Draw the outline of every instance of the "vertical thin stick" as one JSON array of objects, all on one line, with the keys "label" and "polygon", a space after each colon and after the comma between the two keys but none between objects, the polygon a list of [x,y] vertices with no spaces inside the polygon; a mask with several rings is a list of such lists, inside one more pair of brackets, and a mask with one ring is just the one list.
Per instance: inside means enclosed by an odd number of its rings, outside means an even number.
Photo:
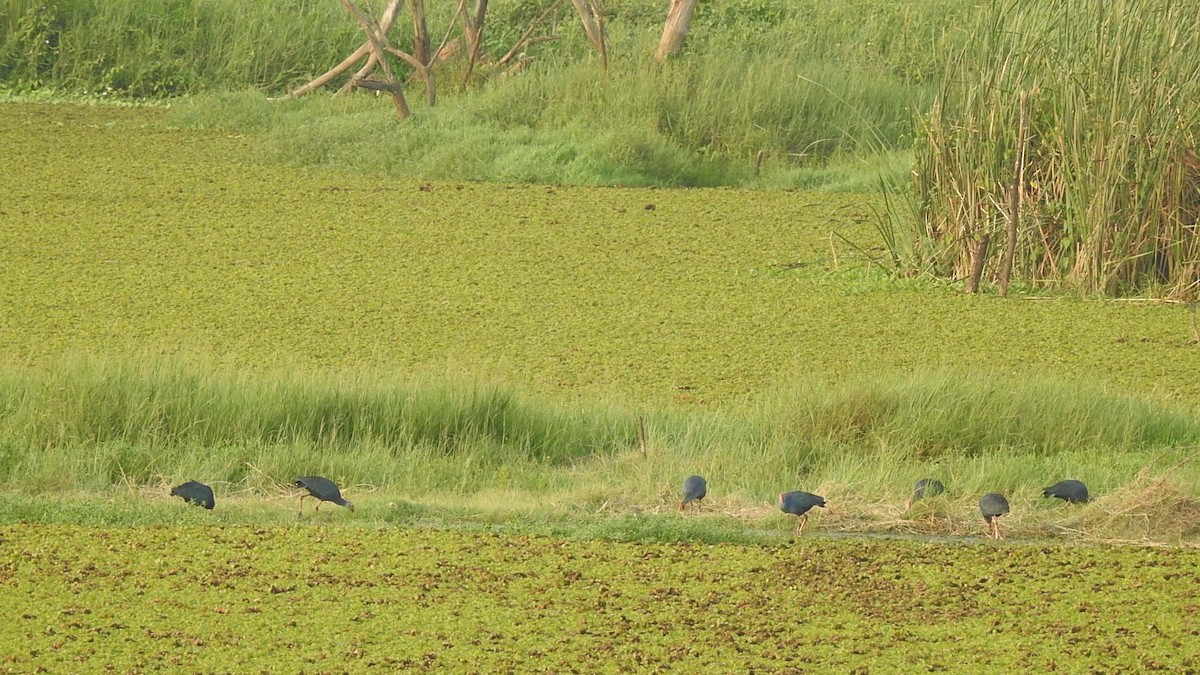
[{"label": "vertical thin stick", "polygon": [[1002,259],[999,277],[999,295],[1006,296],[1010,279],[1016,247],[1024,181],[1025,160],[1028,130],[1027,125],[1027,92],[1021,92],[1019,104],[1019,121],[1014,158],[1013,181],[1010,194],[1009,220],[1007,230],[1007,239]]},{"label": "vertical thin stick", "polygon": [[648,455],[645,424],[643,416],[638,416],[638,441],[639,447],[644,457]]}]

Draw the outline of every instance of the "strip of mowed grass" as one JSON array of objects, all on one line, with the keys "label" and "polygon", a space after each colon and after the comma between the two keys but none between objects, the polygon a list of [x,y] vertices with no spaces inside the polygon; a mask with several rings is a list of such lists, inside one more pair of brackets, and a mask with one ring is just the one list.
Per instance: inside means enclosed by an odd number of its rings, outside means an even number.
[{"label": "strip of mowed grass", "polygon": [[990,672],[1075,671],[1095,665],[1122,672],[1162,669],[1184,672],[1200,667],[1195,649],[1195,550],[1041,546],[967,546],[894,541],[819,540],[773,545],[613,543],[491,533],[333,528],[315,519],[289,527],[92,527],[18,524],[0,527],[0,575],[6,590],[6,620],[0,623],[0,668],[21,672],[174,670],[355,672],[373,670],[620,672],[677,669],[693,672],[737,672],[986,670]]},{"label": "strip of mowed grass", "polygon": [[690,402],[722,404],[774,390],[799,378],[820,383],[942,370],[1020,377],[1035,375],[1091,382],[1129,395],[1164,395],[1192,406],[1200,399],[1200,375],[1187,312],[1175,306],[1071,299],[968,297],[955,288],[887,279],[869,270],[837,234],[874,249],[873,196],[779,191],[619,189],[398,181],[325,171],[285,169],[261,159],[255,137],[167,129],[155,109],[4,104],[0,116],[4,266],[0,270],[0,360],[11,364],[42,363],[68,352],[187,356],[234,367],[421,369],[449,364],[489,372],[553,396],[608,397],[654,405]]}]

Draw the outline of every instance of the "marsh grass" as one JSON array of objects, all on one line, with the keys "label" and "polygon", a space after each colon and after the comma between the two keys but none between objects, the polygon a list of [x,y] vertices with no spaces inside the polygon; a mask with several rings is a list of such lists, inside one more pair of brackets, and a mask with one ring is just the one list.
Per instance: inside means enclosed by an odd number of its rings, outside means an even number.
[{"label": "marsh grass", "polygon": [[247,374],[164,361],[66,357],[43,370],[7,370],[0,380],[0,406],[5,447],[25,449],[6,454],[6,470],[25,474],[31,485],[55,485],[71,474],[86,485],[148,482],[154,478],[203,472],[211,479],[262,485],[266,477],[320,470],[342,478],[412,478],[386,468],[399,455],[435,474],[450,456],[458,470],[528,462],[559,463],[632,444],[632,421],[614,409],[581,411],[523,399],[510,389],[480,378],[447,372],[436,378],[403,380],[390,374]]},{"label": "marsh grass", "polygon": [[1011,277],[1032,284],[1114,295],[1140,294],[1195,298],[1197,283],[1197,241],[1193,235],[1200,187],[1200,163],[1196,155],[1200,113],[1194,103],[1200,91],[1200,52],[1195,48],[1200,16],[1193,5],[1151,0],[1075,0],[1065,3],[1014,2],[990,5],[947,64],[950,73],[928,114],[924,115],[917,150],[917,190],[911,235],[921,266],[960,280],[971,276],[981,244],[986,252],[980,258],[984,282],[1000,282],[1008,227],[1017,228]]},{"label": "marsh grass", "polygon": [[[1005,523],[1015,531],[1047,537],[1077,531],[1093,536],[1153,537],[1156,520],[1175,510],[1187,515],[1195,495],[1138,488],[1153,479],[1178,487],[1200,480],[1189,454],[1200,439],[1200,422],[1185,410],[1050,381],[969,380],[946,373],[890,380],[851,382],[832,388],[795,384],[760,399],[718,410],[645,409],[646,445],[637,442],[637,412],[604,401],[582,401],[567,407],[526,395],[503,382],[452,370],[407,377],[358,373],[237,372],[166,359],[105,359],[77,356],[44,368],[7,369],[0,381],[0,481],[11,491],[28,495],[108,494],[159,503],[171,484],[197,478],[215,486],[219,503],[273,504],[282,512],[292,508],[292,476],[319,473],[340,482],[360,507],[384,522],[470,523],[509,527],[580,528],[635,538],[716,536],[737,529],[786,529],[788,521],[773,504],[779,492],[800,488],[824,495],[831,505],[813,519],[824,531],[874,531],[973,534],[977,526],[974,499],[994,489],[1009,494],[1015,510]],[[1044,507],[1040,489],[1066,476],[1083,479],[1103,501],[1085,508],[1078,524]],[[700,514],[677,514],[681,478],[693,472],[707,476],[711,492]],[[940,477],[951,489],[937,506],[903,507],[913,481],[928,475]],[[1162,521],[1169,537],[1191,536],[1177,516]],[[1103,515],[1117,510],[1145,516],[1134,528],[1130,516]],[[248,505],[250,518],[273,517]]]}]

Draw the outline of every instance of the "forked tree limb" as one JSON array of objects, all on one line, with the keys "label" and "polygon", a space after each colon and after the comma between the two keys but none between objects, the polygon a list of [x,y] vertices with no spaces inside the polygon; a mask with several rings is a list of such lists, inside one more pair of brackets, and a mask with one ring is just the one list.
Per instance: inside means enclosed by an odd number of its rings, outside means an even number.
[{"label": "forked tree limb", "polygon": [[580,16],[584,30],[593,47],[600,56],[603,66],[607,69],[607,54],[603,15],[595,0],[571,0]]},{"label": "forked tree limb", "polygon": [[417,70],[425,84],[427,103],[431,108],[436,102],[436,89],[432,72],[430,66],[433,59],[430,53],[430,41],[423,0],[410,0],[410,4],[413,26],[413,60],[420,65]]},{"label": "forked tree limb", "polygon": [[481,49],[484,25],[489,0],[476,0],[474,14],[467,14],[465,0],[460,0],[459,12],[463,25],[463,30],[468,49],[468,61],[461,84],[465,87],[471,76],[475,65],[479,58]]},{"label": "forked tree limb", "polygon": [[405,52],[390,45],[385,45],[384,50],[389,53],[404,61],[418,71],[423,69],[424,65],[413,56]]},{"label": "forked tree limb", "polygon": [[368,57],[366,63],[348,80],[338,89],[337,94],[343,94],[349,92],[355,87],[357,82],[364,80],[373,72],[378,62],[373,50],[371,50],[369,42],[365,44],[368,50]]},{"label": "forked tree limb", "polygon": [[[368,40],[336,66],[313,80],[275,100],[286,100],[304,95],[325,85],[351,68],[356,63],[364,57],[368,57],[368,62],[355,77],[359,79],[366,76],[375,65],[371,44]],[[379,29],[381,33],[386,34],[391,28],[404,0],[390,0],[380,20]]]},{"label": "forked tree limb", "polygon": [[384,75],[396,109],[397,115],[400,119],[407,118],[410,113],[403,92],[402,86],[395,78],[386,57],[387,42],[386,37],[373,22],[350,0],[341,0],[342,4],[352,13],[367,35],[373,52]]}]

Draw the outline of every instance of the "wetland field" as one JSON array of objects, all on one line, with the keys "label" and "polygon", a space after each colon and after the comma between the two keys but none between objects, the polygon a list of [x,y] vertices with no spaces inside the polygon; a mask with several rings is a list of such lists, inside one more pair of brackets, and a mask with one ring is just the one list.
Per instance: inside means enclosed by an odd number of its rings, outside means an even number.
[{"label": "wetland field", "polygon": [[[1188,308],[1151,299],[1114,301],[1026,289],[967,296],[956,283],[889,275],[877,226],[878,195],[784,190],[606,188],[401,179],[281,162],[257,134],[178,128],[168,108],[7,103],[0,104],[0,563],[9,610],[0,632],[0,670],[11,672],[341,672],[427,670],[450,672],[899,672],[926,671],[1196,672],[1200,537],[1200,358]],[[297,518],[293,475],[333,477],[359,510],[327,508]],[[830,503],[795,541],[775,495],[799,488],[823,494]],[[1002,542],[985,541],[975,500],[992,489],[1010,496]],[[1085,480],[1093,502],[1067,508],[1040,498],[1040,489],[1064,477]],[[209,513],[168,497],[169,487],[192,478],[214,485],[218,506]],[[704,512],[678,513],[678,487],[693,472],[710,480]],[[929,474],[947,481],[947,495],[905,508],[912,482]]]}]

